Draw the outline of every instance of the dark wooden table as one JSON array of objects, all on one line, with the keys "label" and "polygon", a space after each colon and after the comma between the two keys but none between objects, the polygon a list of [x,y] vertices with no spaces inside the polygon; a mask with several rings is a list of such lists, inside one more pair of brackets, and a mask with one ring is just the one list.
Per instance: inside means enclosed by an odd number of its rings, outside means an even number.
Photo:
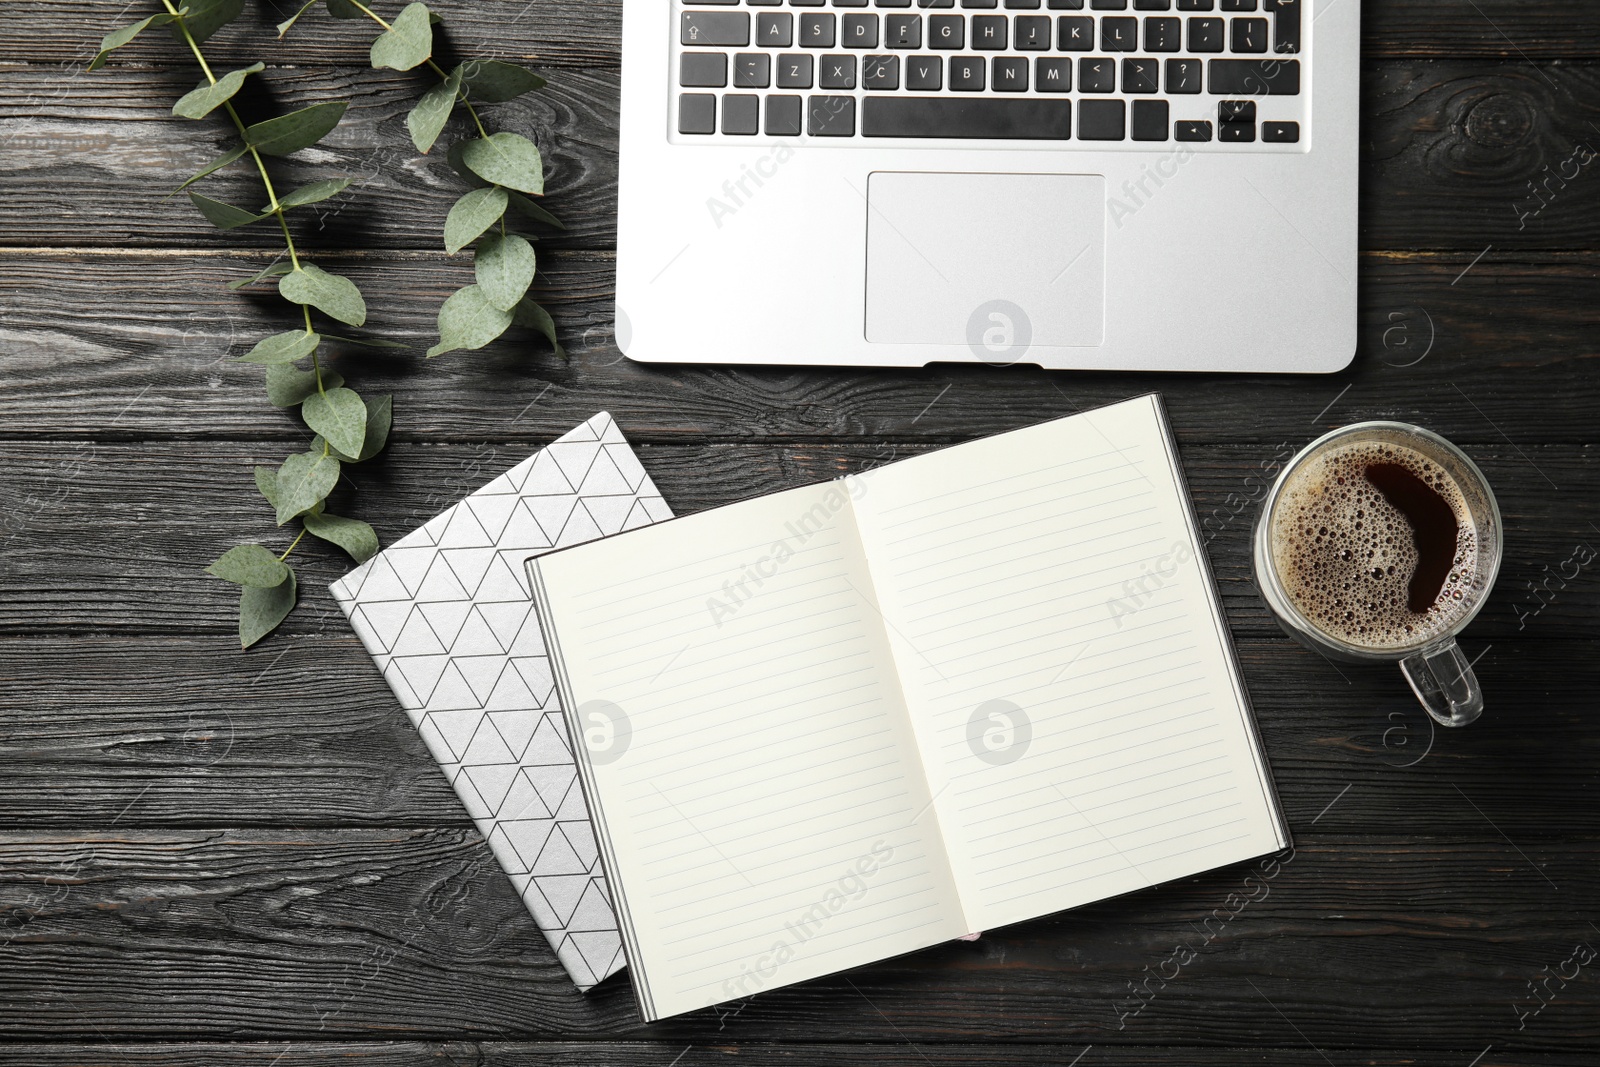
[{"label": "dark wooden table", "polygon": [[[1165,393],[1297,848],[1258,892],[1233,868],[717,1010],[641,1028],[624,982],[576,994],[323,587],[348,565],[324,545],[301,550],[304,602],[281,633],[246,655],[236,648],[233,591],[200,571],[223,548],[271,533],[250,472],[300,446],[302,430],[261,398],[258,370],[227,361],[283,321],[279,307],[223,288],[261,266],[270,233],[219,234],[167,191],[225,146],[224,126],[169,117],[196,74],[174,44],[154,34],[93,75],[83,69],[101,33],[132,18],[119,0],[13,0],[0,11],[0,926],[0,1065],[617,1064],[1279,1064],[1581,1067],[1600,1062],[1600,961],[1581,964],[1600,944],[1599,455],[1600,164],[1545,184],[1581,146],[1600,147],[1600,5],[1591,0],[1371,0],[1365,6],[1361,352],[1350,371],[1326,378],[1113,375],[937,368],[911,373],[651,367],[621,360],[611,336],[619,0],[439,1],[462,51],[538,57],[550,89],[504,108],[502,122],[547,147],[552,205],[573,227],[545,248],[541,286],[571,355],[565,363],[529,334],[426,363],[416,354],[343,360],[350,378],[396,395],[397,431],[387,457],[360,474],[354,509],[391,540],[598,409],[611,410],[672,503],[684,513],[854,469],[880,456],[969,439],[1154,388]],[[1509,540],[1500,586],[1464,642],[1489,695],[1481,724],[1435,737],[1394,670],[1337,669],[1279,637],[1250,589],[1245,542],[1263,464],[1339,424],[1374,417],[1420,421],[1465,446],[1499,489]],[[367,69],[365,33],[317,14],[283,45],[270,28],[289,11],[254,2],[209,48],[228,69],[261,57],[279,106],[348,96],[351,113],[324,146],[280,167],[288,179],[356,175],[350,207],[303,220],[303,241],[317,260],[360,279],[383,334],[427,345],[437,304],[470,270],[437,247],[442,217],[460,188],[441,160],[412,152],[402,122],[416,79]],[[1272,279],[1219,279],[1219,300],[1272,299]],[[243,172],[213,194],[248,204],[257,194]],[[1158,991],[1136,1013],[1135,983]]]}]

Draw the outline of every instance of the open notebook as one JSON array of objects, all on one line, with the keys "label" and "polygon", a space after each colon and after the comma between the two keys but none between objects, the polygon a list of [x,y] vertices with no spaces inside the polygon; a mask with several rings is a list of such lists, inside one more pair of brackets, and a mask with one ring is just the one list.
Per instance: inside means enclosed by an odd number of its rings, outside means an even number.
[{"label": "open notebook", "polygon": [[528,565],[558,687],[571,729],[642,1012],[648,1021],[808,979],[1276,851],[1288,843],[1158,398],[1149,396],[883,466],[861,475],[763,497],[540,556]]}]

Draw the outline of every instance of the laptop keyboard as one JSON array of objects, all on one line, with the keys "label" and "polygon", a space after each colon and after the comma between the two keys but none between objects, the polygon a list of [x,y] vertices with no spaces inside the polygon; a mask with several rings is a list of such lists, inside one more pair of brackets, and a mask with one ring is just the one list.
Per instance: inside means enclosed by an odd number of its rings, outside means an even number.
[{"label": "laptop keyboard", "polygon": [[1310,23],[1301,0],[678,0],[674,63],[677,143],[708,143],[760,136],[838,144],[973,140],[1078,142],[1087,147],[1156,147],[1152,142],[1247,144],[1255,150],[1299,150],[1306,121],[1302,50]]}]

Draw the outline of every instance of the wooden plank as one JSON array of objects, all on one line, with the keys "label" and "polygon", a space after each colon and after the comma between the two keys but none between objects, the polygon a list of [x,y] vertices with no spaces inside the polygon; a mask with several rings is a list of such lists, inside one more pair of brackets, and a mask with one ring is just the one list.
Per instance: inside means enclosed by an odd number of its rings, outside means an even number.
[{"label": "wooden plank", "polygon": [[[1361,243],[1367,249],[1545,250],[1590,248],[1600,239],[1600,217],[1588,209],[1596,170],[1574,152],[1579,144],[1600,149],[1600,67],[1461,59],[1434,61],[1403,59],[1368,64],[1364,72]],[[121,67],[75,78],[41,67],[9,71],[0,84],[0,143],[6,144],[8,167],[0,186],[12,208],[0,244],[22,246],[270,248],[280,241],[270,224],[219,234],[183,198],[161,198],[232,144],[225,120],[190,122],[170,116],[171,101],[191,86],[189,74]],[[267,74],[277,109],[340,98],[354,101],[340,127],[318,149],[272,165],[283,187],[340,175],[356,179],[354,192],[298,213],[305,241],[311,248],[440,249],[443,218],[465,188],[439,151],[425,157],[412,150],[403,122],[418,89],[412,74],[294,68]],[[559,247],[611,248],[615,245],[618,77],[612,70],[556,70],[550,88],[499,108],[493,122],[533,136],[548,153],[549,205],[572,229],[551,239]],[[264,201],[259,179],[247,163],[237,163],[203,185],[206,195],[254,208]],[[238,99],[245,118],[270,113],[253,88]],[[459,116],[451,138],[469,129]]]},{"label": "wooden plank", "polygon": [[[278,464],[288,449],[272,443],[98,444],[90,442],[0,442],[0,496],[14,502],[0,518],[0,539],[8,539],[0,565],[4,578],[0,634],[100,632],[216,635],[235,631],[233,588],[203,573],[204,566],[234,544],[258,540],[286,549],[294,534],[277,530],[253,483],[253,464]],[[1471,632],[1482,640],[1600,634],[1600,612],[1592,595],[1600,543],[1600,506],[1591,490],[1600,484],[1600,461],[1589,447],[1558,445],[1515,447],[1500,444],[1471,449],[1501,497],[1508,546],[1499,587]],[[1293,440],[1269,445],[1180,445],[1191,490],[1231,622],[1240,633],[1271,636],[1278,632],[1250,585],[1249,528],[1277,468],[1317,430],[1308,426]],[[917,449],[887,442],[876,446],[792,445],[657,446],[644,449],[641,457],[667,499],[683,514],[860,470]],[[356,493],[339,492],[332,507],[370,519],[388,544],[533,451],[537,444],[444,445],[394,444],[385,458],[351,474]],[[296,636],[345,630],[323,587],[352,565],[339,551],[309,539],[298,551],[305,604],[283,631]]]},{"label": "wooden plank", "polygon": [[[14,1041],[79,1040],[88,1021],[109,1040],[148,1041],[176,1033],[200,1040],[261,1040],[316,1033],[327,1039],[622,1037],[692,1044],[813,1039],[820,1029],[843,1041],[1044,1041],[1082,1046],[1257,1043],[1277,1047],[1537,1050],[1578,1054],[1600,1041],[1600,985],[1582,970],[1518,1030],[1519,1006],[1537,1005],[1527,983],[1542,973],[1567,972],[1574,945],[1598,940],[1581,916],[1600,888],[1600,841],[1575,835],[1529,852],[1494,835],[1470,840],[1403,834],[1388,840],[1305,835],[1288,861],[1245,864],[789,989],[777,990],[742,1005],[639,1028],[626,984],[614,979],[585,997],[573,989],[520,904],[471,834],[449,831],[152,831],[0,834],[6,931],[0,971],[0,1024]],[[1170,965],[1177,944],[1189,950],[1188,960]]]},{"label": "wooden plank", "polygon": [[[0,1067],[302,1067],[324,1067],[331,1063],[360,1067],[647,1067],[705,1067],[732,1063],[749,1067],[830,1067],[869,1060],[876,1067],[968,1067],[975,1063],[1004,1067],[1065,1067],[1082,1054],[1084,1067],[1147,1067],[1156,1063],[1181,1063],[1191,1067],[1304,1067],[1315,1054],[1306,1047],[1196,1047],[1047,1044],[901,1043],[872,1045],[803,1043],[686,1045],[681,1042],[330,1042],[190,1042],[182,1044],[134,1044],[91,1039],[82,1043],[0,1045]],[[1474,1067],[1593,1067],[1587,1054],[1495,1050]],[[1344,1050],[1344,1059],[1370,1067],[1420,1067],[1416,1050]],[[1465,1065],[1483,1049],[1461,1049],[1433,1052],[1430,1062]]]},{"label": "wooden plank", "polygon": [[[372,663],[336,611],[323,602],[308,606],[298,637],[278,637],[248,656],[227,635],[0,638],[0,827],[327,826],[447,826],[466,829],[469,821]],[[1482,721],[1461,732],[1433,728],[1393,667],[1334,667],[1281,637],[1244,637],[1237,644],[1263,740],[1291,828],[1354,834],[1418,833],[1477,837],[1501,830],[1523,843],[1600,833],[1600,812],[1591,801],[1600,784],[1590,697],[1600,682],[1586,641],[1485,639],[1475,631],[1466,642],[1490,705]]]},{"label": "wooden plank", "polygon": [[[1392,418],[1425,424],[1458,441],[1528,449],[1544,441],[1592,442],[1592,409],[1600,396],[1600,376],[1594,375],[1593,284],[1600,253],[1489,255],[1374,254],[1363,258],[1361,353],[1351,369],[1334,376],[1217,376],[1162,374],[1054,374],[1027,367],[938,366],[911,371],[639,365],[620,356],[611,337],[614,261],[603,254],[568,252],[546,257],[543,286],[571,358],[552,358],[546,343],[519,329],[486,350],[424,362],[419,354],[349,352],[335,357],[361,389],[396,392],[397,437],[424,441],[547,440],[604,407],[639,441],[763,440],[776,438],[950,441],[1010,429],[1155,389],[1164,392],[1180,442],[1239,441],[1301,444],[1323,430],[1361,418]],[[0,346],[9,372],[0,378],[0,436],[303,438],[293,422],[263,401],[260,368],[227,362],[264,335],[288,327],[281,303],[231,294],[222,283],[251,275],[262,264],[251,257],[62,252],[0,255]],[[436,309],[451,287],[469,281],[469,269],[425,256],[324,258],[328,268],[350,273],[369,295],[371,334],[425,346],[433,340]]]},{"label": "wooden plank", "polygon": [[[1363,12],[1363,51],[1379,55],[1586,58],[1600,54],[1600,17],[1586,0],[1548,0],[1534,5],[1522,0],[1400,0],[1368,6]],[[433,5],[447,18],[452,40],[467,55],[489,54],[509,58],[533,58],[550,65],[614,65],[618,62],[621,0],[548,0],[532,5],[523,0],[478,0],[474,3],[443,2]],[[220,62],[241,64],[268,57],[303,65],[335,64],[365,67],[370,36],[362,24],[333,22],[317,8],[284,44],[275,43],[272,25],[293,10],[287,3],[251,10],[206,47]],[[100,37],[129,18],[90,0],[16,2],[15,31],[0,47],[0,62],[24,61],[78,65],[88,62]],[[119,61],[140,62],[156,45],[140,44]],[[380,5],[380,13],[392,12],[398,4]]]}]

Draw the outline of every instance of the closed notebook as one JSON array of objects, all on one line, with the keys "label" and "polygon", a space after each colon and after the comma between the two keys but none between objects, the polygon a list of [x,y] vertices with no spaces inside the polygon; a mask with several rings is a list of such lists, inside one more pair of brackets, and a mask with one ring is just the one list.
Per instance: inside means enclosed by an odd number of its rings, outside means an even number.
[{"label": "closed notebook", "polygon": [[542,556],[527,563],[563,704],[581,739],[578,758],[643,1017],[663,1018],[1279,851],[1289,844],[1158,397],[1148,396],[890,464],[857,476],[762,497]]},{"label": "closed notebook", "polygon": [[617,926],[542,638],[531,603],[523,564],[528,555],[628,530],[671,516],[668,509],[609,415],[602,412],[442,513],[330,586],[335,597],[576,985],[586,990],[625,965]]}]

